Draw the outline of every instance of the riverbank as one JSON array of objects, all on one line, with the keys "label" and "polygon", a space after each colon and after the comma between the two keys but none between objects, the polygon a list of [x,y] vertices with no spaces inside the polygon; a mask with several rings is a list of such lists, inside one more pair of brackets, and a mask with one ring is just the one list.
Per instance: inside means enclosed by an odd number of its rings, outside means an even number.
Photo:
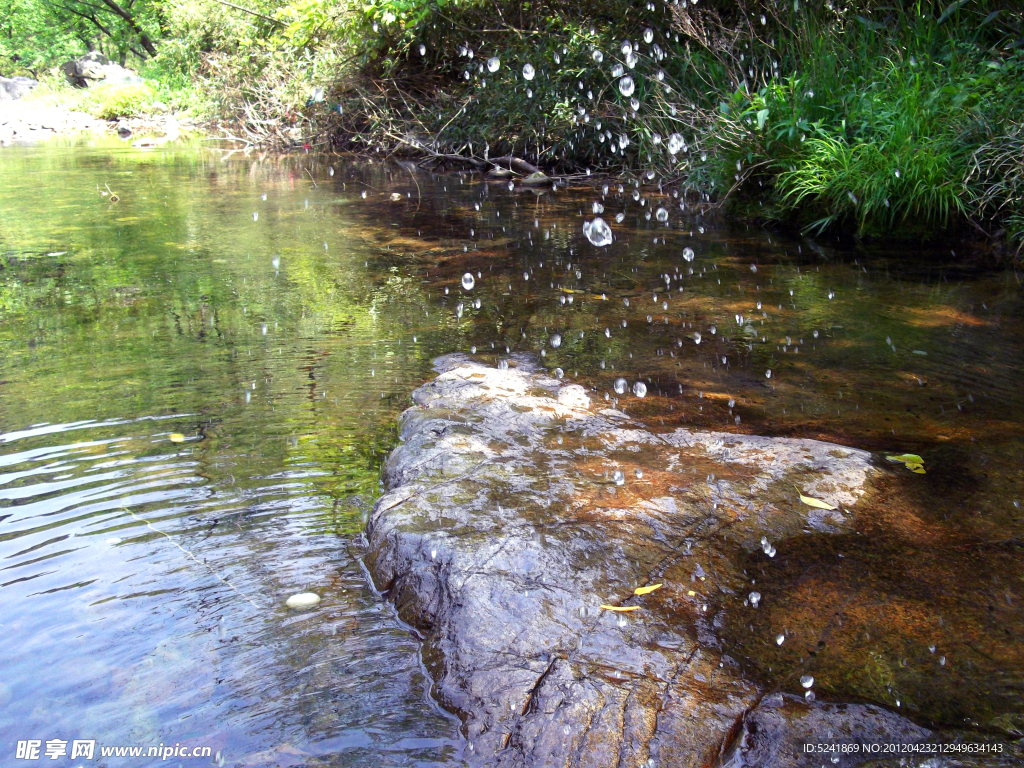
[{"label": "riverbank", "polygon": [[15,143],[31,143],[57,138],[77,138],[92,135],[117,135],[129,142],[140,142],[140,147],[145,148],[176,139],[183,132],[201,131],[201,124],[184,115],[158,114],[143,115],[106,120],[68,106],[51,103],[47,100],[29,98],[15,101],[0,102],[0,146],[8,146]]}]

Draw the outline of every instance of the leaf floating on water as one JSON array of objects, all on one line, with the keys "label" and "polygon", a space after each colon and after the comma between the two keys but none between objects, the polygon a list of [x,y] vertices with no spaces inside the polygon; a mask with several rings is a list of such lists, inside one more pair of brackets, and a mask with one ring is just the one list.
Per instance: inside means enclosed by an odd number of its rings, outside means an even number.
[{"label": "leaf floating on water", "polygon": [[170,441],[174,443],[181,443],[185,441],[185,436],[181,433],[171,433],[169,437]]},{"label": "leaf floating on water", "polygon": [[923,459],[919,456],[915,454],[903,454],[899,455],[886,456],[887,460],[896,463],[903,463],[909,471],[919,474],[925,474],[924,463]]},{"label": "leaf floating on water", "polygon": [[602,609],[611,611],[616,612],[629,612],[638,610],[641,608],[638,606],[614,606],[603,604],[599,607]]},{"label": "leaf floating on water", "polygon": [[643,587],[636,588],[634,591],[634,595],[645,595],[655,591],[664,585],[660,583],[654,585]]},{"label": "leaf floating on water", "polygon": [[800,501],[805,504],[814,508],[829,510],[836,510],[837,507],[822,500],[806,496],[800,493],[798,488],[798,493]]},{"label": "leaf floating on water", "polygon": [[923,464],[923,458],[915,454],[902,454],[900,455],[892,455],[886,457],[888,461],[907,464],[913,463],[914,464]]}]

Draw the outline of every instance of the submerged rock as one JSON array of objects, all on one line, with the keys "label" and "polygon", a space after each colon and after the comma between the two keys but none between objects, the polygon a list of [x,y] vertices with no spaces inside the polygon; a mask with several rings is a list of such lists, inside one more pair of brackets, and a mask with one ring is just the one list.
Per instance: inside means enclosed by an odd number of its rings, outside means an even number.
[{"label": "submerged rock", "polygon": [[[757,610],[743,602],[751,587],[735,556],[762,551],[762,538],[777,542],[810,530],[828,535],[852,532],[848,509],[857,504],[874,469],[868,453],[818,441],[683,430],[657,434],[618,411],[593,403],[584,387],[550,377],[525,356],[514,356],[508,369],[492,369],[459,354],[437,359],[438,377],[414,392],[415,406],[402,414],[401,443],[385,464],[386,493],[375,505],[368,524],[368,568],[403,618],[423,635],[425,659],[441,703],[463,716],[472,766],[703,766],[715,761],[758,723],[776,723],[772,743],[787,744],[807,733],[857,726],[868,715],[855,708],[795,703],[812,713],[783,719],[721,643],[717,631],[726,613]],[[873,720],[887,735],[925,734],[900,716],[888,713]],[[797,489],[838,509],[818,509],[800,504]],[[638,597],[633,589],[658,583],[664,587]],[[764,754],[754,739],[744,754]],[[639,609],[628,613],[602,609],[601,605]],[[611,478],[617,470],[629,479],[621,486]]]}]

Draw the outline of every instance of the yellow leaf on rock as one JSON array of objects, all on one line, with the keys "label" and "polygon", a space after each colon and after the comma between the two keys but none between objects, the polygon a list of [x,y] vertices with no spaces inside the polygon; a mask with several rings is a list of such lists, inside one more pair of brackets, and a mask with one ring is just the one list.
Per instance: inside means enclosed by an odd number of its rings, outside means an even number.
[{"label": "yellow leaf on rock", "polygon": [[812,497],[805,496],[798,491],[799,498],[802,503],[815,508],[829,510],[835,510],[838,508],[826,502]]},{"label": "yellow leaf on rock", "polygon": [[664,585],[660,583],[651,586],[635,588],[634,593],[636,595],[645,595],[653,592]]},{"label": "yellow leaf on rock", "polygon": [[599,607],[602,609],[617,612],[629,612],[639,610],[639,606],[612,606],[603,604]]},{"label": "yellow leaf on rock", "polygon": [[174,443],[179,443],[184,442],[185,438],[184,434],[178,433],[172,433],[169,437],[170,441]]}]

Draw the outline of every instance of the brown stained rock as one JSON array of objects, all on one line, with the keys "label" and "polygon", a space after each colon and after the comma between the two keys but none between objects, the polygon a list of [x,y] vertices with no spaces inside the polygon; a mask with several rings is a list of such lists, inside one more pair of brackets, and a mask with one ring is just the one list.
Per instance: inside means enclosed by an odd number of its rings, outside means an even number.
[{"label": "brown stained rock", "polygon": [[[856,505],[874,471],[868,453],[821,442],[682,430],[657,435],[619,412],[594,405],[582,387],[550,378],[527,357],[515,357],[509,370],[492,369],[459,354],[437,359],[438,378],[418,389],[401,421],[401,443],[384,466],[387,491],[369,516],[367,564],[378,588],[387,591],[401,618],[423,633],[425,659],[440,702],[463,717],[473,766],[598,766],[694,768],[713,764],[747,724],[770,720],[775,714],[757,715],[764,690],[746,678],[717,637],[724,601],[737,610],[749,583],[735,563],[761,550],[761,536],[775,541],[808,533],[848,535],[852,530],[849,508]],[[799,722],[839,726],[862,716],[855,710],[801,704],[809,713]],[[814,509],[798,503],[796,489],[839,507],[834,511]],[[885,714],[894,735],[924,733],[896,715]],[[644,597],[633,596],[633,588],[659,581],[666,586]],[[632,614],[601,610],[601,604],[640,606]],[[611,479],[616,468],[626,475],[622,486]],[[775,741],[798,738],[787,731]]]}]

